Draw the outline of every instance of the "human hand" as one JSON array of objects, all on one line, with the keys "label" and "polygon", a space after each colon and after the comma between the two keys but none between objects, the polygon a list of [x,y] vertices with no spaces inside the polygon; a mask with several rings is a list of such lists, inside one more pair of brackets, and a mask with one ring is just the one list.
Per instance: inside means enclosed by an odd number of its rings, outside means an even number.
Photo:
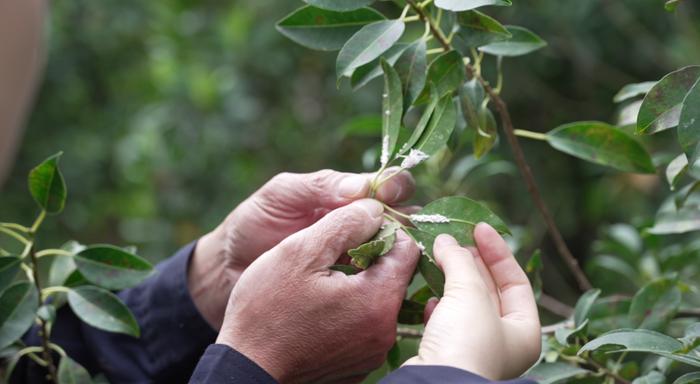
[{"label": "human hand", "polygon": [[434,253],[437,262],[444,272],[446,279],[444,296],[438,301],[433,299],[426,308],[426,328],[417,356],[407,361],[406,365],[442,365],[460,368],[493,380],[512,378],[520,375],[533,364],[539,356],[541,346],[540,325],[534,295],[526,275],[520,267],[505,242],[497,232],[487,224],[481,223],[475,227],[474,236],[477,246],[470,251],[459,246],[455,239],[448,235],[439,235],[434,244]]},{"label": "human hand", "polygon": [[356,382],[381,365],[395,340],[397,315],[418,259],[418,248],[404,233],[399,232],[393,249],[366,270],[351,276],[329,269],[348,249],[358,246],[376,233],[382,222],[383,207],[376,200],[364,199],[333,211],[310,227],[292,235],[258,258],[243,274],[233,290],[217,343],[228,345],[254,361],[280,382],[325,382],[329,381]]},{"label": "human hand", "polygon": [[[313,224],[332,210],[368,196],[374,174],[361,174],[343,173],[330,170],[323,170],[314,173],[306,174],[283,173],[276,176],[235,209],[215,230],[200,239],[193,255],[188,272],[188,288],[196,306],[205,319],[216,329],[220,327],[231,290],[242,273],[256,258],[290,235]],[[407,172],[402,172],[381,185],[374,198],[390,205],[397,204],[410,198],[415,188],[412,176]],[[385,175],[397,170],[388,169]]]}]

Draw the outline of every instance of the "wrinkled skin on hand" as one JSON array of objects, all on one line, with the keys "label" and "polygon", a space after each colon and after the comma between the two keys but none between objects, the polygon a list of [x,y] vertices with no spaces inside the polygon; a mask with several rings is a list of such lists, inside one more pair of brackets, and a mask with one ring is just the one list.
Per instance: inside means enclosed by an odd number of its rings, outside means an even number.
[{"label": "wrinkled skin on hand", "polygon": [[[190,293],[196,306],[205,319],[216,329],[220,327],[231,290],[244,270],[263,253],[271,249],[288,236],[313,224],[332,210],[369,196],[373,174],[361,174],[343,173],[330,170],[324,170],[308,174],[284,173],[277,175],[237,207],[228,216],[215,230],[201,238],[190,263],[188,282]],[[375,195],[376,199],[390,205],[399,204],[412,196],[415,186],[412,176],[406,171],[389,180],[381,186]],[[384,175],[388,175],[397,169],[388,169]]]},{"label": "wrinkled skin on hand", "polygon": [[243,274],[233,290],[217,343],[226,344],[246,355],[282,383],[333,382],[358,382],[384,362],[388,351],[395,341],[397,315],[418,259],[418,248],[403,232],[399,232],[394,248],[366,270],[351,276],[329,269],[341,255],[372,237],[381,226],[383,207],[374,200],[364,199],[333,211],[311,226],[292,235],[258,258]]}]

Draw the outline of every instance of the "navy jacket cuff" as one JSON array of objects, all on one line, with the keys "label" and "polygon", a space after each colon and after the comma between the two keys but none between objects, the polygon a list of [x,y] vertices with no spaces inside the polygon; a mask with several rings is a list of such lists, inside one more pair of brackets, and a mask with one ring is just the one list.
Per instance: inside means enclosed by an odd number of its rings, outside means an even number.
[{"label": "navy jacket cuff", "polygon": [[223,344],[213,344],[209,346],[200,360],[190,381],[190,384],[210,383],[208,384],[225,383],[248,384],[277,384],[276,380],[254,362],[239,352]]},{"label": "navy jacket cuff", "polygon": [[472,373],[458,368],[447,366],[413,365],[407,365],[390,374],[380,381],[380,384],[432,384],[436,383],[447,384],[489,384],[493,383],[514,384],[536,384],[533,380],[519,379],[508,381],[494,382]]}]

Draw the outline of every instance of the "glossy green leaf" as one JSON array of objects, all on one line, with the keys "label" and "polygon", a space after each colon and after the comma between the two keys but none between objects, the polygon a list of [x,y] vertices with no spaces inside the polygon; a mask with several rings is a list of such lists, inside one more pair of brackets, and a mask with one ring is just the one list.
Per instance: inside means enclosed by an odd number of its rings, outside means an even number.
[{"label": "glossy green leaf", "polygon": [[408,235],[414,239],[421,250],[421,254],[418,263],[418,269],[435,296],[439,298],[443,296],[445,280],[444,274],[436,264],[433,257],[433,246],[435,238],[435,235],[416,228],[407,228],[406,230]]},{"label": "glossy green leaf", "polygon": [[623,171],[646,173],[655,173],[655,168],[649,155],[642,145],[628,134],[621,130],[605,123],[592,121],[590,122],[579,122],[567,124],[557,128],[547,134],[547,141],[556,149],[576,157]]},{"label": "glossy green leaf", "polygon": [[435,296],[429,285],[425,285],[416,291],[411,295],[410,300],[422,304],[426,304],[429,300]]},{"label": "glossy green leaf", "polygon": [[678,136],[678,140],[686,155],[690,164],[695,164],[700,157],[700,77],[695,84],[686,95],[681,109],[677,132]]},{"label": "glossy green leaf", "polygon": [[529,370],[524,376],[529,379],[533,380],[540,384],[552,384],[561,382],[565,382],[565,380],[593,373],[591,372],[573,365],[561,362],[555,362],[551,363],[540,363]]},{"label": "glossy green leaf", "polygon": [[424,39],[420,39],[410,44],[401,55],[396,62],[395,67],[401,81],[404,98],[404,105],[409,106],[417,99],[424,88],[426,84],[427,70],[427,66],[426,43]]},{"label": "glossy green leaf", "polygon": [[62,211],[64,207],[67,195],[67,190],[63,176],[58,166],[58,163],[62,154],[63,153],[59,152],[43,161],[43,162],[30,171],[28,179],[29,190],[32,196],[41,208],[52,214],[58,213]]},{"label": "glossy green leaf", "polygon": [[515,26],[506,26],[507,31],[511,34],[510,38],[504,41],[494,42],[479,48],[480,51],[497,56],[510,57],[514,57],[528,54],[547,46],[546,42],[536,34],[526,28]]},{"label": "glossy green leaf", "polygon": [[102,288],[91,286],[81,286],[70,290],[67,296],[69,304],[74,313],[84,322],[94,327],[105,331],[126,334],[135,337],[140,337],[140,332],[139,327],[134,317],[125,304],[122,303],[116,295]]},{"label": "glossy green leaf", "polygon": [[[501,233],[509,233],[507,226],[492,212],[485,206],[475,201],[464,197],[455,196],[451,197],[445,197],[434,201],[428,204],[416,214],[411,216],[411,221],[417,228],[434,236],[437,236],[444,233],[455,237],[460,244],[473,244],[473,232],[474,228],[478,223],[483,222],[488,223]],[[444,217],[449,222],[427,222],[420,217],[426,215],[439,215]]]},{"label": "glossy green leaf", "polygon": [[355,10],[368,5],[372,4],[375,0],[303,0],[307,3],[316,7],[329,10],[340,11],[350,11]]},{"label": "glossy green leaf", "polygon": [[605,346],[609,347],[606,351],[621,351],[626,350],[631,352],[672,353],[678,350],[682,347],[682,343],[671,337],[654,331],[643,329],[622,329],[606,333],[584,345],[579,351],[579,355],[587,351],[593,351]]},{"label": "glossy green leaf", "polygon": [[406,49],[410,46],[404,43],[397,43],[385,52],[377,59],[356,69],[351,76],[351,85],[354,91],[355,91],[363,87],[373,80],[383,75],[383,69],[381,65],[381,60],[383,59],[393,66]]},{"label": "glossy green leaf", "polygon": [[696,384],[700,383],[700,372],[692,372],[690,373],[684,374],[684,375],[676,379],[673,383],[674,384]]},{"label": "glossy green leaf", "polygon": [[466,11],[485,6],[508,6],[512,5],[512,0],[436,0],[435,5],[440,8],[452,11]]},{"label": "glossy green leaf", "polygon": [[688,66],[667,75],[660,80],[647,94],[644,99],[637,118],[637,133],[652,134],[667,129],[675,127],[678,125],[682,104],[688,92],[700,77],[700,66]]},{"label": "glossy green leaf", "polygon": [[678,234],[692,232],[700,230],[700,212],[696,209],[683,209],[673,212],[661,212],[656,216],[654,226],[646,231],[652,234],[661,235]]},{"label": "glossy green leaf", "polygon": [[59,384],[89,384],[93,382],[90,375],[86,369],[68,356],[63,356],[60,361],[57,374]]},{"label": "glossy green leaf", "polygon": [[688,161],[686,155],[682,153],[675,158],[671,161],[666,169],[666,178],[671,190],[674,190],[677,183],[688,170]]},{"label": "glossy green leaf", "polygon": [[21,259],[17,257],[13,256],[2,256],[0,259],[0,291],[1,291],[11,284],[14,280],[17,274],[21,268]]},{"label": "glossy green leaf", "polygon": [[628,315],[629,309],[631,305],[631,299],[618,297],[608,297],[596,300],[590,310],[589,316],[588,330],[593,334],[601,334],[616,329],[632,327],[629,322]]},{"label": "glossy green leaf", "polygon": [[654,329],[662,329],[676,315],[681,303],[681,294],[676,278],[664,278],[652,282],[646,285],[636,293],[632,301],[629,313],[630,324],[635,328]]},{"label": "glossy green leaf", "polygon": [[680,4],[682,0],[667,0],[664,5],[665,10],[669,12],[674,12],[677,8],[679,4]]},{"label": "glossy green leaf", "polygon": [[512,37],[511,33],[501,24],[496,20],[485,14],[478,11],[473,10],[464,12],[458,14],[459,31],[453,37],[452,44],[462,55],[467,56],[471,55],[471,49],[492,43],[506,40]]},{"label": "glossy green leaf", "polygon": [[119,290],[135,286],[141,282],[153,273],[153,267],[145,260],[118,247],[107,245],[96,245],[88,247],[77,254],[74,258],[77,268],[86,279],[95,284],[102,287],[113,290]]},{"label": "glossy green leaf", "polygon": [[408,300],[404,300],[398,314],[398,323],[402,324],[413,325],[423,324],[423,317],[425,309],[425,305],[423,304]]},{"label": "glossy green leaf", "polygon": [[[462,57],[457,51],[451,51],[442,54],[432,61],[428,68],[427,80],[427,84],[431,84],[436,90],[440,97],[450,94],[459,88],[465,80],[465,69]],[[430,91],[427,86],[423,90],[418,98],[414,104],[422,104],[428,102],[430,98]]]},{"label": "glossy green leaf", "polygon": [[328,268],[331,270],[341,272],[348,276],[357,274],[358,273],[362,271],[362,270],[355,267],[351,265],[337,264],[339,265],[334,265]]},{"label": "glossy green leaf", "polygon": [[53,304],[45,304],[38,308],[37,312],[37,316],[47,322],[52,323],[55,321],[56,317],[56,309]]},{"label": "glossy green leaf", "polygon": [[667,382],[665,376],[661,373],[657,371],[652,371],[644,375],[639,377],[632,381],[632,384],[666,384]]},{"label": "glossy green leaf", "polygon": [[369,8],[362,8],[349,12],[339,12],[321,9],[311,6],[306,6],[296,10],[277,23],[277,30],[288,38],[305,47],[318,50],[331,51],[341,49],[345,43],[349,39],[365,25],[385,19],[379,12]]},{"label": "glossy green leaf", "polygon": [[451,95],[445,95],[437,104],[427,127],[419,140],[414,147],[427,155],[432,156],[446,145],[456,125],[457,115],[457,110]]},{"label": "glossy green leaf", "polygon": [[349,250],[348,255],[352,258],[351,262],[354,267],[364,270],[374,263],[377,258],[386,254],[392,249],[396,238],[396,232],[400,226],[394,222],[384,224],[377,234],[369,241],[356,248]]},{"label": "glossy green leaf", "polygon": [[405,24],[399,20],[382,20],[364,26],[345,43],[337,57],[336,66],[336,71],[338,79],[344,76],[350,77],[355,69],[374,60],[393,46],[399,40],[405,29]]},{"label": "glossy green leaf", "polygon": [[592,289],[583,294],[578,300],[574,310],[574,322],[575,326],[579,326],[588,319],[588,316],[595,301],[601,293],[601,289]]},{"label": "glossy green leaf", "polygon": [[383,60],[381,63],[384,73],[384,92],[382,95],[382,141],[381,164],[383,166],[389,162],[394,154],[399,137],[403,115],[403,98],[401,81],[397,72],[390,64]]},{"label": "glossy green leaf", "polygon": [[434,87],[430,87],[431,97],[431,102],[427,106],[408,140],[403,144],[398,155],[402,155],[406,153],[416,145],[423,135],[430,122],[434,112],[440,100],[439,96]]},{"label": "glossy green leaf", "polygon": [[496,143],[498,138],[497,124],[493,113],[486,107],[480,107],[479,112],[479,124],[474,134],[474,154],[477,159],[482,157],[489,153]]},{"label": "glossy green leaf", "polygon": [[27,281],[21,281],[11,285],[0,293],[0,349],[4,348],[11,344],[18,339],[32,326],[38,306],[38,294],[34,285]]},{"label": "glossy green leaf", "polygon": [[656,84],[656,82],[644,82],[640,83],[637,83],[625,85],[614,97],[613,100],[616,104],[639,96],[644,95],[650,91]]},{"label": "glossy green leaf", "polygon": [[586,319],[580,324],[574,328],[560,328],[555,331],[555,338],[560,344],[564,346],[568,346],[571,338],[580,337],[585,335],[589,321],[590,320]]}]

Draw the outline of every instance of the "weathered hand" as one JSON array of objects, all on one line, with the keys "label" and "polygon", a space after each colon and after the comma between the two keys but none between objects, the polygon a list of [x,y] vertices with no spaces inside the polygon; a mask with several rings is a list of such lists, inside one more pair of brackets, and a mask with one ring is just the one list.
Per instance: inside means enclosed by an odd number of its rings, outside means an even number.
[{"label": "weathered hand", "polygon": [[495,380],[517,377],[534,363],[539,356],[541,346],[540,325],[534,297],[529,281],[500,235],[490,226],[482,223],[475,228],[474,235],[477,247],[470,251],[459,246],[453,237],[441,234],[435,241],[434,250],[436,260],[446,275],[445,295],[438,301],[432,300],[426,308],[426,329],[417,355],[405,364],[442,365],[457,367]]},{"label": "weathered hand", "polygon": [[350,277],[329,269],[343,253],[371,238],[381,225],[383,208],[376,200],[364,199],[333,211],[312,226],[292,235],[256,260],[243,274],[233,290],[217,343],[229,345],[254,361],[280,382],[324,382],[331,381],[356,382],[381,365],[395,340],[397,315],[417,262],[418,250],[414,242],[400,231],[393,249],[365,271]]},{"label": "weathered hand", "polygon": [[[307,174],[282,173],[276,176],[235,209],[216,229],[202,238],[198,243],[190,265],[188,282],[190,293],[199,311],[216,330],[220,327],[229,294],[241,274],[256,258],[276,245],[286,237],[313,224],[332,210],[368,196],[374,174],[360,174],[342,173],[330,170],[324,170]],[[375,198],[387,204],[397,204],[409,198],[413,193],[415,185],[411,173],[403,172],[384,183],[377,192]],[[397,171],[389,169],[384,175]]]}]

